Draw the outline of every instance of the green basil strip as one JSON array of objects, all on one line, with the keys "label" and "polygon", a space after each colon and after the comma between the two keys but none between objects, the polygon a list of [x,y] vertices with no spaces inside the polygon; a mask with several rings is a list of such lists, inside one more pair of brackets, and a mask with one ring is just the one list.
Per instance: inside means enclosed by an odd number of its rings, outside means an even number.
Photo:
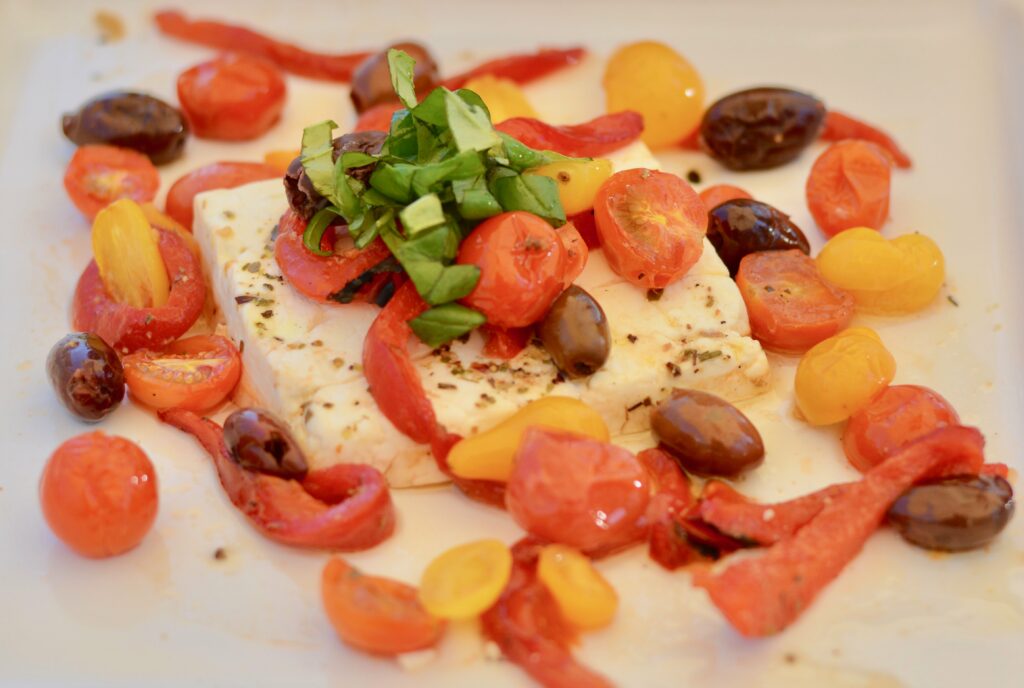
[{"label": "green basil strip", "polygon": [[302,137],[301,161],[307,176],[317,191],[327,199],[333,199],[335,194],[335,182],[332,132],[338,126],[333,120],[326,120],[317,124],[305,128]]},{"label": "green basil strip", "polygon": [[342,167],[346,170],[365,166],[377,162],[378,156],[368,154],[358,151],[348,151],[341,154],[341,159]]},{"label": "green basil strip", "polygon": [[405,204],[411,202],[414,198],[412,187],[413,176],[419,168],[417,166],[406,163],[399,163],[393,164],[379,163],[369,178],[370,186],[379,193],[399,203]]},{"label": "green basil strip", "polygon": [[382,149],[382,154],[399,158],[412,162],[416,161],[418,156],[418,129],[416,121],[407,110],[400,110],[394,115],[390,133]]},{"label": "green basil strip", "polygon": [[466,333],[485,323],[486,319],[481,313],[456,303],[450,303],[439,306],[435,306],[408,322],[413,331],[423,342],[432,347],[437,347]]},{"label": "green basil strip", "polygon": [[387,57],[392,86],[396,94],[404,105],[410,109],[416,106],[417,102],[415,91],[414,78],[415,60],[405,52],[397,49],[392,48],[388,50]]},{"label": "green basil strip", "polygon": [[476,265],[449,265],[444,268],[424,298],[430,305],[439,305],[460,299],[468,295],[474,288],[479,280],[480,270]]},{"label": "green basil strip", "polygon": [[443,88],[436,88],[420,103],[410,111],[413,116],[420,121],[438,127],[443,127],[447,126],[447,119],[444,90]]},{"label": "green basil strip", "polygon": [[486,166],[480,154],[471,150],[465,151],[443,161],[420,166],[415,171],[412,178],[412,190],[417,196],[421,196],[438,191],[438,186],[445,182],[476,177],[486,171]]},{"label": "green basil strip", "polygon": [[444,93],[448,126],[450,130],[456,147],[460,152],[467,151],[485,151],[499,144],[501,140],[490,121],[488,113],[485,109],[470,104],[447,89]]},{"label": "green basil strip", "polygon": [[566,217],[558,196],[557,183],[551,178],[540,175],[495,175],[491,182],[490,190],[505,211],[520,210],[530,212],[543,218],[556,227],[565,223]]},{"label": "green basil strip", "polygon": [[408,236],[413,236],[425,230],[443,223],[446,221],[440,200],[436,194],[428,194],[418,199],[404,208],[400,213],[400,219],[404,230]]},{"label": "green basil strip", "polygon": [[529,148],[514,138],[504,133],[499,132],[510,166],[517,171],[521,171],[560,161],[582,161],[589,160],[589,158],[574,158],[551,151],[540,151]]},{"label": "green basil strip", "polygon": [[335,174],[334,193],[327,198],[334,202],[340,214],[351,224],[363,211],[361,204],[354,186],[361,192],[362,186],[360,182],[346,175],[343,156],[339,158],[335,165]]},{"label": "green basil strip", "polygon": [[452,187],[459,214],[463,219],[472,221],[485,219],[503,212],[501,206],[487,188],[485,178],[481,175],[470,179],[452,181]]},{"label": "green basil strip", "polygon": [[325,251],[321,250],[320,246],[322,238],[329,225],[338,214],[333,208],[328,207],[320,210],[309,220],[303,234],[303,244],[307,250],[319,256],[328,256],[332,255],[332,251]]},{"label": "green basil strip", "polygon": [[489,109],[481,97],[474,91],[467,89],[458,89],[455,93],[465,102],[470,105],[480,108],[486,113],[489,121],[491,117]]}]

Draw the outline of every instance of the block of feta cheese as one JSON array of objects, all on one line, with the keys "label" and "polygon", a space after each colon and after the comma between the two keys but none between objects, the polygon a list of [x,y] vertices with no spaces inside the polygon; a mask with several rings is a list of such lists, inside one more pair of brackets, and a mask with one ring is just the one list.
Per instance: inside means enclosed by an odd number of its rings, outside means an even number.
[{"label": "block of feta cheese", "polygon": [[[367,304],[334,305],[313,302],[289,287],[273,259],[273,231],[288,204],[280,180],[203,193],[196,200],[195,234],[201,246],[206,271],[229,336],[243,347],[244,373],[239,402],[260,405],[287,421],[314,468],[340,462],[366,462],[379,468],[393,486],[414,486],[444,481],[427,447],[416,444],[397,431],[376,407],[360,367],[363,338],[379,309]],[[605,310],[612,335],[611,353],[604,367],[588,379],[564,380],[544,350],[532,345],[510,361],[489,360],[482,355],[482,337],[478,334],[433,351],[416,342],[412,348],[426,391],[442,424],[455,433],[466,434],[492,427],[529,401],[548,395],[579,397],[602,413],[615,436],[647,431],[650,408],[677,386],[704,390],[736,402],[767,390],[770,370],[763,350],[749,335],[749,321],[740,294],[711,245],[705,239],[702,257],[683,279],[669,286],[658,301],[648,300],[646,292],[613,274],[599,249],[591,252],[587,267],[575,282],[593,295]],[[610,156],[616,171],[633,167],[657,168],[657,161],[639,141]]]}]

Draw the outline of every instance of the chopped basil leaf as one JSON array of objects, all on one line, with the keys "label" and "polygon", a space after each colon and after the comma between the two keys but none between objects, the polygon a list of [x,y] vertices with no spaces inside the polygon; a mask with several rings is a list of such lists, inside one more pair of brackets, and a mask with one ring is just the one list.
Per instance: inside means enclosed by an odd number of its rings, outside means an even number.
[{"label": "chopped basil leaf", "polygon": [[418,120],[437,127],[444,127],[447,123],[447,116],[445,108],[445,100],[444,89],[439,88],[433,91],[420,103],[409,111]]},{"label": "chopped basil leaf", "polygon": [[464,102],[482,109],[486,113],[489,120],[491,115],[489,109],[481,97],[476,92],[466,89],[460,89],[455,92]]},{"label": "chopped basil leaf", "polygon": [[370,177],[370,187],[381,194],[400,203],[410,203],[414,198],[412,187],[412,178],[419,167],[406,163],[397,163],[393,164],[379,163]]},{"label": "chopped basil leaf", "polygon": [[372,164],[378,160],[378,156],[368,154],[358,151],[349,151],[343,153],[341,156],[342,167],[347,170]]},{"label": "chopped basil leaf", "polygon": [[338,215],[335,209],[328,207],[320,210],[309,220],[303,234],[302,240],[306,249],[318,256],[327,256],[332,255],[332,251],[325,251],[320,248],[321,240],[329,225]]},{"label": "chopped basil leaf", "polygon": [[436,194],[430,194],[421,197],[404,208],[400,213],[400,218],[403,228],[408,236],[413,236],[424,230],[441,224],[446,221],[440,200]]},{"label": "chopped basil leaf", "polygon": [[441,304],[460,299],[468,295],[474,288],[479,280],[480,270],[476,265],[449,265],[443,269],[438,278],[424,298],[430,305]]},{"label": "chopped basil leaf", "polygon": [[333,200],[335,193],[335,182],[332,132],[338,126],[333,120],[326,120],[304,129],[302,138],[301,161],[307,176],[310,180],[317,192],[329,200]]},{"label": "chopped basil leaf", "polygon": [[498,214],[502,212],[501,206],[488,189],[484,177],[480,175],[471,179],[457,180],[452,181],[452,188],[459,213],[464,220],[481,220]]},{"label": "chopped basil leaf", "polygon": [[411,116],[407,110],[401,110],[393,117],[391,131],[382,151],[383,155],[388,155],[412,162],[417,161],[418,147],[418,129],[415,118]]},{"label": "chopped basil leaf", "polygon": [[490,182],[490,191],[506,211],[520,210],[529,212],[539,216],[555,226],[560,226],[566,222],[565,214],[560,202],[556,182],[551,178],[540,175],[521,175],[513,173],[495,175]]},{"label": "chopped basil leaf", "polygon": [[529,148],[509,135],[499,132],[509,161],[509,166],[518,171],[522,171],[559,161],[576,160],[585,160],[585,158],[571,158],[552,151],[540,151]]},{"label": "chopped basil leaf", "polygon": [[412,57],[403,51],[392,48],[388,50],[387,57],[392,86],[396,94],[404,105],[410,109],[416,106],[417,101],[415,92],[414,77],[415,62]]},{"label": "chopped basil leaf", "polygon": [[472,330],[486,322],[486,318],[479,312],[455,303],[449,303],[440,306],[436,306],[426,311],[416,318],[409,321],[409,325],[415,334],[429,346],[435,347],[452,340]]},{"label": "chopped basil leaf", "polygon": [[420,166],[415,172],[412,179],[412,188],[414,193],[418,195],[424,195],[437,191],[439,184],[454,180],[472,178],[482,174],[486,171],[486,166],[480,154],[470,150],[458,154],[445,160]]},{"label": "chopped basil leaf", "polygon": [[501,140],[490,121],[488,113],[485,109],[470,104],[450,91],[444,91],[447,122],[457,149],[461,152],[469,150],[478,151],[485,151],[499,144]]}]

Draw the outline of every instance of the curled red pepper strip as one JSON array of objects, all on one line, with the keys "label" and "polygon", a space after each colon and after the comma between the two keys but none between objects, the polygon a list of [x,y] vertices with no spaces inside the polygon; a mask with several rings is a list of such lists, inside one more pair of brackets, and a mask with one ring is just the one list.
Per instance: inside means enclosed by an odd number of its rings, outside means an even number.
[{"label": "curled red pepper strip", "polygon": [[983,463],[984,438],[976,429],[950,425],[937,430],[907,446],[867,472],[862,480],[848,485],[827,503],[813,519],[793,535],[772,546],[761,556],[744,559],[718,571],[699,570],[694,572],[693,584],[707,590],[713,602],[741,634],[752,637],[771,635],[788,627],[857,554],[882,521],[889,507],[904,491],[920,480],[958,474],[977,474]]},{"label": "curled red pepper strip", "polygon": [[847,139],[858,139],[868,141],[877,145],[887,152],[895,165],[900,168],[907,169],[912,168],[912,162],[910,158],[893,138],[883,131],[867,123],[837,111],[829,110],[826,115],[824,125],[819,137],[827,141],[837,141]]},{"label": "curled red pepper strip", "polygon": [[489,75],[514,81],[521,84],[529,82],[578,63],[587,52],[581,46],[567,49],[542,49],[534,53],[512,55],[488,61],[468,71],[444,80],[443,85],[452,90],[460,89],[470,80],[480,76]]},{"label": "curled red pepper strip", "polygon": [[538,682],[548,688],[602,688],[612,686],[607,680],[579,663],[573,657],[569,648],[575,637],[574,631],[563,619],[551,595],[536,576],[537,557],[545,542],[533,537],[527,537],[513,545],[512,550],[514,563],[510,579],[501,597],[481,618],[483,633],[499,646],[506,658],[519,666]]},{"label": "curled red pepper strip", "polygon": [[308,51],[296,45],[278,41],[248,28],[212,20],[189,20],[181,11],[165,10],[157,13],[155,19],[158,29],[163,33],[181,40],[223,50],[241,52],[260,57],[272,62],[285,71],[311,78],[342,82],[350,82],[354,68],[374,53],[364,52],[345,54],[325,54]]},{"label": "curled red pepper strip", "polygon": [[643,117],[632,110],[603,115],[582,124],[557,126],[544,123],[534,118],[518,117],[509,119],[495,125],[496,129],[514,138],[529,147],[539,150],[548,150],[572,157],[598,157],[618,149],[638,139],[643,131]]},{"label": "curled red pepper strip", "polygon": [[263,535],[286,545],[354,551],[366,549],[380,543],[392,534],[395,526],[395,513],[384,476],[372,466],[357,464],[339,464],[309,473],[301,482],[246,470],[232,460],[220,426],[191,412],[180,409],[168,409],[158,412],[161,420],[194,436],[209,454],[216,468],[221,483],[232,502]]}]

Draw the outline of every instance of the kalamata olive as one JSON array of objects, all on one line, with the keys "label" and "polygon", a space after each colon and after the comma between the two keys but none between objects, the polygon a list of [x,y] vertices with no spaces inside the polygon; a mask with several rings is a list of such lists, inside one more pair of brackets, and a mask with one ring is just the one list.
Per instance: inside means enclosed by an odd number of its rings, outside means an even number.
[{"label": "kalamata olive", "polygon": [[782,165],[796,158],[804,148],[817,138],[826,112],[824,104],[812,96],[795,90],[773,87],[759,87],[738,92],[721,98],[705,112],[700,131],[701,146],[713,157],[727,167],[737,170],[767,169]]},{"label": "kalamata olive", "polygon": [[741,259],[748,254],[763,251],[797,249],[809,255],[810,249],[807,238],[788,216],[770,205],[750,199],[732,199],[709,210],[707,237],[733,276],[738,270]]},{"label": "kalamata olive", "polygon": [[684,469],[697,474],[734,477],[762,463],[764,453],[763,442],[756,428],[746,416],[734,406],[721,398],[701,391],[685,389],[675,389],[668,398],[659,403],[651,413],[651,427],[662,448],[674,456]]},{"label": "kalamata olive", "polygon": [[78,112],[63,115],[62,126],[65,136],[77,145],[92,144],[104,144],[133,149],[148,156],[154,164],[168,163],[180,157],[183,153],[189,130],[186,121],[181,112],[169,104],[155,97],[135,92],[113,92],[96,97],[81,107]]},{"label": "kalamata olive", "polygon": [[957,476],[924,482],[909,489],[901,495],[888,511],[888,520],[909,543],[933,550],[962,551],[980,547],[992,541],[1004,528],[1012,517],[1015,507],[1012,488],[1006,480],[997,476],[982,475],[978,476]]},{"label": "kalamata olive", "polygon": [[572,284],[555,300],[538,328],[539,337],[558,368],[569,377],[581,377],[591,375],[603,366],[608,357],[610,349],[610,334],[606,316],[598,302],[585,290]]},{"label": "kalamata olive", "polygon": [[234,412],[225,420],[223,428],[225,442],[234,460],[243,468],[284,478],[300,479],[307,474],[308,465],[303,453],[284,424],[266,411],[252,408],[243,408]]},{"label": "kalamata olive", "polygon": [[369,57],[360,64],[353,73],[351,87],[351,98],[357,112],[360,113],[378,104],[398,101],[392,85],[387,56],[388,50],[392,48],[406,52],[415,60],[414,83],[417,96],[422,100],[440,84],[440,77],[436,62],[426,47],[420,44],[411,42],[401,42]]},{"label": "kalamata olive", "polygon": [[60,400],[75,415],[85,421],[98,421],[115,409],[123,399],[125,392],[125,383],[122,365],[114,349],[97,335],[89,333],[73,333],[64,337],[52,347],[47,358],[47,369],[49,378]]},{"label": "kalamata olive", "polygon": [[[315,189],[305,173],[300,156],[291,162],[284,178],[286,194],[291,208],[306,220],[310,219],[317,211],[327,206],[328,202]],[[333,140],[333,157],[335,162],[343,152],[361,152],[373,155],[379,153],[386,137],[386,132],[365,131],[346,134]],[[348,175],[365,182],[374,168],[373,164],[347,170]]]}]

